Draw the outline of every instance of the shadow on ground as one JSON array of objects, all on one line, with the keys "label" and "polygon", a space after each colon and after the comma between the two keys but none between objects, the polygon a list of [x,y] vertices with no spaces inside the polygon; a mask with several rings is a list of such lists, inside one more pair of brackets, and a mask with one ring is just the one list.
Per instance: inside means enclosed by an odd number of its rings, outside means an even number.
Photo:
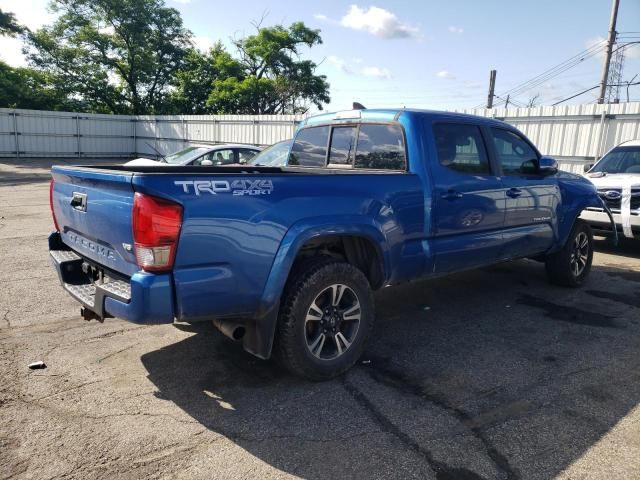
[{"label": "shadow on ground", "polygon": [[[364,359],[342,379],[316,384],[291,377],[273,363],[256,360],[206,325],[193,326],[194,335],[183,341],[144,355],[141,359],[161,398],[173,402],[205,427],[224,435],[272,467],[306,478],[434,477],[439,479],[516,478],[552,478],[582,456],[640,402],[640,374],[638,370],[640,273],[614,267],[595,267],[589,285],[579,291],[547,287],[542,266],[534,261],[520,261],[435,281],[423,281],[377,293],[377,324]],[[623,290],[610,288],[611,279],[622,279]]]}]

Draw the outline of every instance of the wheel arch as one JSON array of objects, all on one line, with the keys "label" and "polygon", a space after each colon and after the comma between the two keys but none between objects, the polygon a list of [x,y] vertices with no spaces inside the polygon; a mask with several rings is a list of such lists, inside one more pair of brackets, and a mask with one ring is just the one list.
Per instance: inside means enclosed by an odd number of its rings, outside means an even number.
[{"label": "wheel arch", "polygon": [[[334,242],[339,239],[344,242],[347,238],[347,249],[351,251],[345,255],[350,264],[358,254],[352,250],[359,250],[353,244],[359,239],[376,253],[376,263],[379,269],[379,278],[374,278],[373,282],[376,288],[383,286],[390,273],[390,261],[387,241],[381,229],[372,220],[365,217],[333,218],[318,218],[297,223],[290,228],[285,235],[274,258],[263,292],[260,305],[254,319],[255,323],[252,334],[245,337],[243,345],[246,350],[261,358],[270,358],[281,297],[294,264],[300,253],[309,245],[323,245],[324,240]],[[368,276],[370,283],[372,279]]]}]

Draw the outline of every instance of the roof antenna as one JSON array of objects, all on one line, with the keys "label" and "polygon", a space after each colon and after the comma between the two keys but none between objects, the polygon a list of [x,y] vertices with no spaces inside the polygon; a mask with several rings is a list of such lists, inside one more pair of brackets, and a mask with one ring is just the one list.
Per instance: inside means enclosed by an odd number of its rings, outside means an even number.
[{"label": "roof antenna", "polygon": [[363,110],[367,108],[359,102],[353,102],[352,107],[353,110]]}]

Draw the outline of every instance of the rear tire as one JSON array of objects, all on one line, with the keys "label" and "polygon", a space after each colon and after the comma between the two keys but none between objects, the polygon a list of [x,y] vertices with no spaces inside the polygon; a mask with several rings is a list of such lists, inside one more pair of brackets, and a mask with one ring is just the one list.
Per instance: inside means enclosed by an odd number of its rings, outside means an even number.
[{"label": "rear tire", "polygon": [[359,269],[348,263],[337,261],[330,257],[317,257],[304,262],[292,275],[285,288],[278,321],[277,353],[282,364],[294,374],[314,381],[327,380],[340,375],[353,366],[362,354],[367,339],[372,329],[374,320],[374,302],[371,288],[366,277]]},{"label": "rear tire", "polygon": [[562,249],[546,257],[545,264],[548,278],[551,283],[569,287],[578,287],[582,285],[588,276],[591,268],[593,255],[593,235],[590,226],[583,220],[577,219],[568,238],[566,243]]}]

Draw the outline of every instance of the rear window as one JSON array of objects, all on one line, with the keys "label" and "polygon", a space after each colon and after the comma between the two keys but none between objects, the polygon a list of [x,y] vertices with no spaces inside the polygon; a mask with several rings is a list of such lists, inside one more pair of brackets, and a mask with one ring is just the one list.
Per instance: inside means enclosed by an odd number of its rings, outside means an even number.
[{"label": "rear window", "polygon": [[399,125],[385,124],[361,124],[359,125],[343,125],[303,128],[298,134],[292,147],[288,164],[294,166],[322,167],[328,164],[332,167],[385,170],[406,170],[406,159],[403,130]]},{"label": "rear window", "polygon": [[330,126],[324,126],[322,127],[313,127],[302,129],[298,134],[292,147],[289,158],[289,165],[299,166],[318,167],[324,166],[327,154],[327,145]]},{"label": "rear window", "polygon": [[364,124],[360,127],[356,149],[355,164],[355,168],[383,169],[394,170],[401,170],[405,169],[406,161],[405,155],[404,140],[401,128],[397,125],[377,124]]},{"label": "rear window", "polygon": [[332,133],[331,145],[330,150],[329,164],[348,165],[352,164],[357,134],[357,127],[353,126],[348,126],[346,127],[334,127]]}]

